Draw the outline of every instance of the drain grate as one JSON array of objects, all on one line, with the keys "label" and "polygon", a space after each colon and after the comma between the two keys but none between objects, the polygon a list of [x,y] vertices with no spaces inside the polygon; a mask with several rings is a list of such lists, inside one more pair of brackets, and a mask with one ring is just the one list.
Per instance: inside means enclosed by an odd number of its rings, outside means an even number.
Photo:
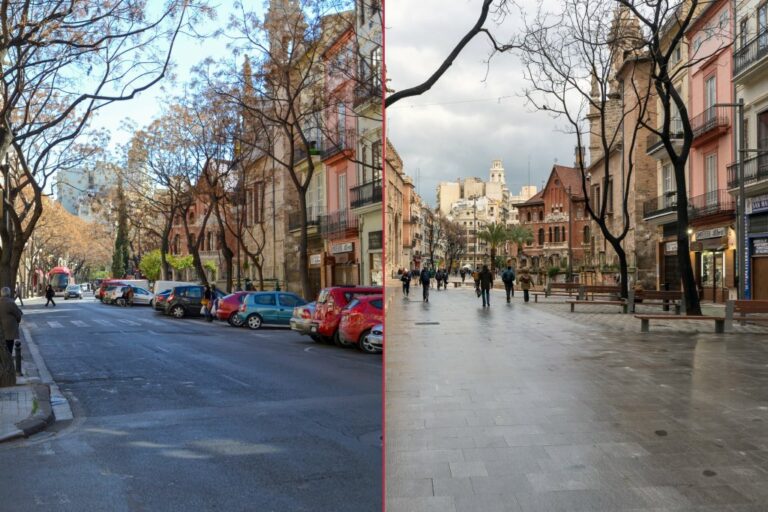
[{"label": "drain grate", "polygon": [[415,325],[440,325],[440,322],[416,322]]}]

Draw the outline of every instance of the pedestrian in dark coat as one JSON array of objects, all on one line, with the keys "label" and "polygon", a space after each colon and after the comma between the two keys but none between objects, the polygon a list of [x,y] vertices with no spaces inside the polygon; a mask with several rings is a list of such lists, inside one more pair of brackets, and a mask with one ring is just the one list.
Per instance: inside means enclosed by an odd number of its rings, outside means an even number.
[{"label": "pedestrian in dark coat", "polygon": [[518,280],[523,291],[524,298],[524,302],[529,302],[529,291],[531,287],[532,283],[532,279],[529,272],[528,268],[523,268],[519,277]]},{"label": "pedestrian in dark coat", "polygon": [[429,296],[430,280],[431,280],[430,276],[430,272],[425,268],[421,270],[420,279],[422,285],[423,291],[423,301],[428,303]]},{"label": "pedestrian in dark coat", "polygon": [[490,306],[490,290],[493,284],[493,274],[489,269],[487,265],[483,265],[482,269],[479,274],[479,284],[481,292],[483,303],[483,307]]},{"label": "pedestrian in dark coat", "polygon": [[7,349],[9,354],[12,354],[14,344],[15,340],[19,338],[19,324],[22,317],[22,313],[12,297],[11,290],[7,287],[3,287],[0,291],[0,324]]},{"label": "pedestrian in dark coat", "polygon": [[51,285],[50,284],[46,286],[45,296],[47,300],[45,307],[49,307],[48,306],[49,303],[53,305],[54,308],[56,305],[54,300],[53,299],[55,295],[55,293]]},{"label": "pedestrian in dark coat", "polygon": [[507,303],[511,303],[511,297],[514,297],[514,282],[516,277],[514,270],[511,265],[511,263],[508,263],[507,268],[501,275],[501,278],[503,282],[505,287],[506,297]]},{"label": "pedestrian in dark coat", "polygon": [[408,297],[409,293],[411,277],[411,272],[409,271],[404,271],[400,279],[402,283],[403,291],[404,296]]}]

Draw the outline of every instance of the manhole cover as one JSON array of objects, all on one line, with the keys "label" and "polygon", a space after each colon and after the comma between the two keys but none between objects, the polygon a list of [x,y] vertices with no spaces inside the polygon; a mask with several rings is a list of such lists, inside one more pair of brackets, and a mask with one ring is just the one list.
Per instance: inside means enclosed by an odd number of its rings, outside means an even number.
[{"label": "manhole cover", "polygon": [[441,323],[437,322],[416,322],[415,325],[438,325]]}]

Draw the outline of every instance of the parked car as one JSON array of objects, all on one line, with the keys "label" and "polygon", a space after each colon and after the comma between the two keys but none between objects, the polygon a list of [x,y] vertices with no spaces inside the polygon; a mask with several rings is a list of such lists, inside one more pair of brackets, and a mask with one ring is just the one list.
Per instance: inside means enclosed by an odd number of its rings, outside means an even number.
[{"label": "parked car", "polygon": [[82,299],[83,297],[81,286],[77,284],[71,284],[66,287],[64,294],[64,299],[66,300],[72,298]]},{"label": "parked car", "polygon": [[167,289],[155,294],[152,306],[155,311],[165,312],[165,302],[172,291],[171,289]]},{"label": "parked car", "polygon": [[276,325],[289,326],[294,308],[306,304],[305,300],[292,292],[254,292],[247,295],[240,306],[238,314],[245,325],[252,329],[258,329],[265,325]]},{"label": "parked car", "polygon": [[176,287],[181,286],[185,286],[200,285],[200,282],[174,281],[166,281],[158,280],[153,283],[151,287],[147,287],[145,288],[153,292],[157,295],[159,291],[170,290]]},{"label": "parked car", "polygon": [[319,340],[327,341],[332,340],[339,345],[343,345],[338,336],[338,328],[341,316],[341,311],[353,298],[368,295],[383,295],[383,287],[337,286],[323,289],[319,293],[311,330],[311,334],[317,334]]},{"label": "parked car", "polygon": [[291,329],[303,335],[318,336],[316,335],[311,334],[312,321],[316,307],[316,302],[312,302],[295,307],[290,322]]},{"label": "parked car", "polygon": [[372,328],[369,334],[361,340],[360,348],[364,351],[370,353],[368,349],[370,348],[375,352],[383,352],[384,332],[383,324],[378,324]]},{"label": "parked car", "polygon": [[[186,286],[177,286],[172,289],[165,302],[165,313],[176,318],[182,318],[186,316],[201,316],[202,300],[205,288],[203,285],[190,285]],[[217,298],[222,298],[225,294],[217,289],[216,294]]]},{"label": "parked car", "polygon": [[130,285],[125,286],[116,286],[110,293],[109,297],[110,299],[110,303],[117,303],[118,300],[122,298],[125,293],[126,288],[131,287],[134,293],[133,300],[133,305],[151,305],[155,295],[145,289]]},{"label": "parked car", "polygon": [[126,284],[121,281],[116,279],[103,279],[94,294],[96,298],[104,302],[105,294],[108,287],[113,286]]},{"label": "parked car", "polygon": [[100,299],[102,303],[106,304],[110,304],[114,303],[115,297],[115,290],[119,288],[123,288],[121,284],[109,284],[103,285],[100,289]]},{"label": "parked car", "polygon": [[342,345],[347,346],[356,344],[365,352],[373,353],[369,344],[363,342],[374,326],[383,323],[383,296],[379,295],[358,296],[348,303],[346,307],[342,310],[338,333],[338,337]]},{"label": "parked car", "polygon": [[228,321],[232,326],[239,327],[243,325],[243,318],[238,315],[240,306],[247,295],[254,292],[239,291],[228,295],[219,300],[216,311],[216,317],[222,321]]}]

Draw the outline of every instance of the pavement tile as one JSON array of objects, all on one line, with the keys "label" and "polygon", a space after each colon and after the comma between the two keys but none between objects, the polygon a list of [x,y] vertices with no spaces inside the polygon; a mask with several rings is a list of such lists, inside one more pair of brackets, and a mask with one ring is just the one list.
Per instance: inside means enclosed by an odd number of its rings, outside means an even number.
[{"label": "pavement tile", "polygon": [[434,495],[432,480],[431,478],[421,478],[417,479],[411,478],[392,478],[386,482],[388,495],[394,497],[425,497]]},{"label": "pavement tile", "polygon": [[488,476],[488,472],[483,461],[466,461],[462,462],[451,462],[449,465],[451,471],[452,477],[456,478],[479,477]]},{"label": "pavement tile", "polygon": [[471,480],[470,478],[450,478],[437,478],[433,479],[434,496],[452,496],[456,497],[474,495],[474,491]]},{"label": "pavement tile", "polygon": [[454,502],[454,498],[449,496],[431,496],[433,497],[409,498],[388,498],[386,502],[386,512],[456,512],[456,508]]},{"label": "pavement tile", "polygon": [[455,496],[455,502],[456,512],[523,512],[513,494],[489,494],[477,495],[467,494],[469,495]]}]

